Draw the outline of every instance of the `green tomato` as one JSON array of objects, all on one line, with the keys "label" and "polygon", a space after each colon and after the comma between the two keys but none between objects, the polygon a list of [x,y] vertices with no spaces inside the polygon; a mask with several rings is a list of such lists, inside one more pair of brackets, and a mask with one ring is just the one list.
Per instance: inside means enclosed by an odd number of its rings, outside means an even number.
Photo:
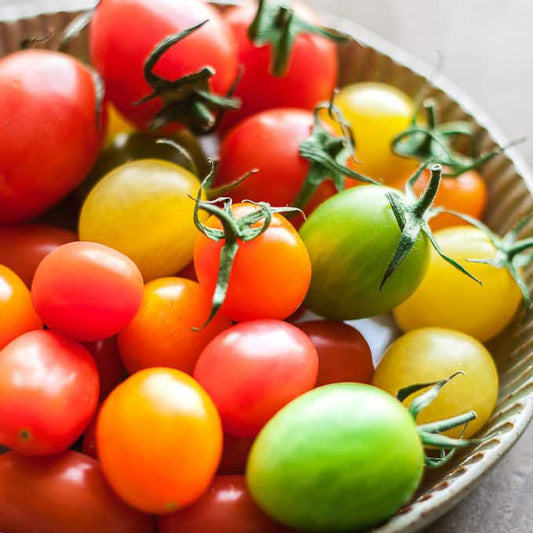
[{"label": "green tomato", "polygon": [[299,397],[276,414],[261,431],[252,448],[247,467],[247,483],[253,497],[263,510],[277,520],[298,530],[328,532],[354,531],[370,527],[387,519],[409,500],[420,483],[423,471],[424,457],[423,449],[415,421],[401,403],[387,393],[369,385],[353,383],[343,383],[319,387]]},{"label": "green tomato", "polygon": [[308,249],[312,263],[312,279],[305,305],[317,314],[337,320],[348,320],[368,317],[388,312],[411,295],[421,282],[428,267],[430,255],[429,240],[424,234],[420,233],[413,248],[398,268],[380,289],[381,282],[398,244],[400,236],[400,230],[386,195],[391,189],[382,186],[366,185],[345,190],[324,202],[311,214],[300,230],[300,234]]}]

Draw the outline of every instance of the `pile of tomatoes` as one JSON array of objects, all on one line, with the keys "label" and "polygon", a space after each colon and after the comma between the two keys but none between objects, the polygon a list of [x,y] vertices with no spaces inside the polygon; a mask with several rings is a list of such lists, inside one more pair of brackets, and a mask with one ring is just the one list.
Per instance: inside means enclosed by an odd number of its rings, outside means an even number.
[{"label": "pile of tomatoes", "polygon": [[[395,86],[364,81],[335,90],[338,72],[337,47],[350,38],[321,26],[316,15],[302,4],[276,0],[244,1],[238,6],[216,8],[200,0],[102,0],[89,18],[90,66],[64,52],[29,48],[0,58],[0,363],[0,530],[6,533],[202,533],[334,532],[363,530],[387,520],[412,497],[420,483],[424,466],[440,466],[459,448],[471,445],[495,408],[499,374],[483,343],[502,332],[530,294],[520,276],[533,241],[520,238],[528,217],[501,238],[480,223],[488,192],[476,168],[496,154],[462,154],[453,149],[455,136],[471,137],[467,123],[440,123],[432,102],[420,106]],[[373,353],[354,320],[390,313],[404,333],[382,353]],[[205,146],[218,146],[216,165],[204,155]]]}]

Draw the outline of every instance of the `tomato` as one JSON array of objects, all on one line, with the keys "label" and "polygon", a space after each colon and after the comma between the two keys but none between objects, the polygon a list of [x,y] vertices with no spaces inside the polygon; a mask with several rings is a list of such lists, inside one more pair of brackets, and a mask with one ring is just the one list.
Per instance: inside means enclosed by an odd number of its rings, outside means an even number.
[{"label": "tomato", "polygon": [[153,519],[126,506],[112,491],[103,476],[99,463],[93,459],[74,451],[68,451],[63,454],[38,458],[21,456],[11,452],[0,456],[0,498],[2,502],[0,509],[0,530],[12,533],[155,533],[155,524]]},{"label": "tomato", "polygon": [[208,83],[214,92],[222,95],[227,92],[235,77],[237,69],[237,58],[235,44],[225,23],[214,8],[198,0],[174,0],[170,2],[163,0],[104,0],[98,5],[91,22],[89,32],[89,42],[92,61],[103,77],[110,100],[125,117],[139,127],[145,129],[153,117],[161,108],[161,99],[155,99],[141,105],[134,104],[152,92],[143,75],[144,62],[158,43],[169,36],[183,31],[204,21],[209,21],[205,26],[191,34],[170,49],[158,63],[154,73],[161,77],[173,80],[192,74],[207,66],[213,67],[215,73]]},{"label": "tomato", "polygon": [[118,349],[116,336],[90,343],[85,345],[93,357],[98,369],[100,384],[100,400],[103,400],[126,376],[126,371],[122,363]]},{"label": "tomato", "polygon": [[261,511],[250,496],[243,476],[216,476],[207,492],[194,504],[180,511],[167,515],[159,517],[159,533],[287,533],[291,531],[281,525],[276,523]]},{"label": "tomato", "polygon": [[140,269],[146,281],[163,276],[175,274],[192,260],[194,243],[197,233],[193,220],[194,203],[188,195],[196,196],[199,188],[199,181],[194,175],[182,167],[166,161],[150,159],[143,159],[124,164],[107,174],[94,188],[85,201],[79,218],[79,233],[81,239],[99,242],[122,252],[132,259]]},{"label": "tomato", "polygon": [[135,127],[122,116],[112,104],[108,104],[107,108],[108,114],[108,120],[105,144],[106,148],[112,143],[117,135],[122,134],[127,134],[135,131]]},{"label": "tomato", "polygon": [[[300,237],[292,225],[283,217],[276,213],[272,217],[269,227],[260,235],[252,240],[241,242],[232,266],[225,300],[220,311],[234,321],[238,321],[267,318],[283,319],[291,315],[301,304],[307,291],[311,274],[311,267],[308,253]],[[221,250],[225,240],[213,241],[200,232],[197,238],[194,250],[194,263],[199,282],[209,294],[213,294],[217,282]],[[243,204],[233,204],[231,210],[237,220],[258,209],[255,205]],[[221,228],[221,222],[213,215],[204,224],[211,228]],[[252,227],[261,227],[265,222],[261,220]]]},{"label": "tomato", "polygon": [[32,298],[36,311],[48,327],[82,341],[93,341],[106,338],[115,334],[128,324],[138,310],[142,299],[143,285],[142,276],[134,263],[123,254],[106,246],[91,242],[73,242],[61,246],[45,257],[37,269],[32,286]]},{"label": "tomato", "polygon": [[225,432],[238,437],[253,437],[275,413],[290,401],[313,387],[316,383],[318,368],[318,359],[316,351],[310,340],[304,333],[294,326],[285,322],[274,320],[256,320],[238,324],[221,333],[210,342],[201,354],[194,371],[194,377],[205,388],[219,410]]},{"label": "tomato", "polygon": [[319,368],[316,386],[339,382],[353,382],[371,383],[374,369],[370,349],[363,336],[354,328],[344,323],[326,320],[316,320],[297,324],[298,328],[308,335],[316,349],[319,359]]},{"label": "tomato", "polygon": [[394,310],[394,316],[399,326],[405,331],[429,326],[442,327],[461,331],[473,336],[481,341],[485,341],[497,335],[509,324],[520,305],[522,296],[519,289],[507,270],[490,265],[467,262],[468,259],[495,259],[497,252],[484,233],[478,229],[466,226],[458,226],[436,232],[435,237],[442,250],[462,264],[481,281],[482,285],[476,283],[457,272],[436,254],[432,252],[429,268],[420,286],[413,295]]},{"label": "tomato", "polygon": [[358,169],[365,175],[388,184],[398,179],[409,177],[416,169],[419,163],[413,160],[403,158],[393,153],[391,146],[393,139],[410,125],[413,116],[415,112],[415,102],[400,90],[388,84],[372,82],[363,82],[346,86],[334,97],[334,104],[338,107],[353,130],[355,139],[357,160],[362,164]]},{"label": "tomato", "polygon": [[254,441],[254,438],[244,437],[235,437],[224,433],[223,451],[219,468],[217,473],[220,475],[237,475],[244,474],[247,461],[251,447]]},{"label": "tomato", "polygon": [[97,425],[97,447],[104,474],[116,492],[130,505],[146,512],[160,514],[174,511],[193,502],[207,489],[217,469],[222,447],[222,430],[217,410],[204,390],[188,375],[175,369],[154,368],[140,371],[131,376],[111,393],[102,406]]},{"label": "tomato", "polygon": [[[258,46],[251,42],[247,31],[254,19],[257,7],[252,1],[241,6],[227,10],[224,15],[234,35],[238,51],[238,63],[244,66],[242,76],[236,88],[235,95],[243,100],[239,111],[232,111],[226,114],[222,123],[222,128],[226,129],[248,116],[267,109],[288,108],[313,109],[318,103],[329,99],[336,85],[338,69],[337,54],[335,44],[323,37],[312,33],[304,33],[296,36],[290,56],[287,70],[279,77],[271,73],[272,51],[271,44]],[[294,9],[298,15],[310,22],[316,22],[316,15],[303,5],[294,3]]]},{"label": "tomato", "polygon": [[230,320],[219,314],[206,326],[200,330],[194,329],[202,327],[209,315],[212,303],[198,283],[183,278],[163,278],[152,281],[145,286],[143,299],[139,311],[133,320],[119,335],[119,349],[126,368],[132,373],[144,368],[160,366],[175,368],[192,375],[196,362],[202,351],[212,338],[231,325]]},{"label": "tomato", "polygon": [[430,251],[428,238],[422,233],[418,235],[413,248],[380,290],[382,280],[400,239],[400,230],[386,195],[391,189],[381,186],[370,185],[346,190],[327,200],[312,213],[300,230],[300,234],[310,254],[312,266],[312,279],[305,303],[306,307],[320,315],[337,320],[345,320],[372,316],[390,311],[409,296],[421,282],[429,264]]},{"label": "tomato", "polygon": [[88,173],[97,157],[103,133],[97,122],[97,99],[93,77],[88,68],[71,56],[51,51],[30,49],[12,53],[0,60],[0,137],[3,141],[0,150],[0,223],[11,223],[21,221],[40,214],[53,205],[75,188]]},{"label": "tomato", "polygon": [[87,455],[96,459],[98,459],[97,445],[96,440],[96,430],[99,412],[99,408],[98,408],[95,415],[87,428],[84,433],[83,437],[82,448],[82,452]]},{"label": "tomato", "polygon": [[46,255],[63,244],[77,240],[76,236],[73,232],[57,227],[33,224],[24,224],[22,225],[0,227],[0,263],[10,268],[30,287],[37,267]]},{"label": "tomato", "polygon": [[16,338],[26,332],[42,328],[42,323],[34,309],[32,304],[30,292],[19,277],[12,271],[8,268],[0,264],[0,350]]},{"label": "tomato", "polygon": [[276,415],[265,427],[253,445],[246,472],[247,485],[257,504],[272,517],[298,530],[311,531],[353,531],[367,528],[386,520],[411,498],[422,477],[424,458],[423,450],[415,421],[401,403],[383,391],[365,384],[343,383],[319,387],[294,400]]},{"label": "tomato", "polygon": [[0,442],[17,452],[32,455],[40,455],[57,453],[66,449],[80,437],[92,418],[98,401],[99,384],[96,366],[89,352],[81,345],[55,332],[40,330],[26,333],[12,342],[0,352]]},{"label": "tomato", "polygon": [[[373,384],[378,387],[394,395],[402,388],[414,383],[425,383],[443,379],[455,372],[462,371],[465,375],[458,375],[446,386],[432,404],[421,412],[418,419],[420,423],[428,423],[444,418],[450,418],[473,409],[478,417],[467,425],[464,437],[469,437],[477,432],[487,421],[495,406],[498,393],[498,375],[496,367],[489,352],[479,341],[460,332],[438,328],[423,328],[407,333],[398,339],[387,349],[374,374]],[[462,435],[463,427],[457,427],[448,432],[448,436],[457,437]],[[414,396],[405,400],[406,406],[411,403]]]}]

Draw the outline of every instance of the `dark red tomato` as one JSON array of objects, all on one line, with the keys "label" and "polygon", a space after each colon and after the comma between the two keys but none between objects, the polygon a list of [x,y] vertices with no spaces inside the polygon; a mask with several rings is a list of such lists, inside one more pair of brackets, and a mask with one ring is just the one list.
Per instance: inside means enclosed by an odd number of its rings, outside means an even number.
[{"label": "dark red tomato", "polygon": [[77,236],[72,232],[58,227],[32,224],[23,224],[21,225],[0,227],[0,263],[10,268],[30,287],[37,267],[46,255],[63,244],[77,240]]},{"label": "dark red tomato", "polygon": [[315,320],[295,325],[308,335],[317,351],[319,360],[319,369],[316,387],[332,383],[345,382],[357,382],[371,384],[374,370],[370,348],[362,335],[354,328],[342,322],[327,320]]},{"label": "dark red tomato", "polygon": [[222,458],[219,465],[218,474],[221,475],[242,475],[245,473],[246,465],[249,453],[255,438],[237,437],[225,434],[224,437]]},{"label": "dark red tomato", "polygon": [[126,377],[127,373],[124,367],[118,350],[117,339],[115,336],[95,342],[89,343],[85,345],[95,360],[100,380],[100,400],[105,399],[110,392]]},{"label": "dark red tomato", "polygon": [[98,459],[97,447],[96,438],[96,429],[99,411],[100,407],[98,407],[96,413],[93,418],[91,422],[85,431],[83,437],[82,448],[82,452],[87,455],[96,459]]},{"label": "dark red tomato", "polygon": [[254,320],[238,324],[222,332],[209,343],[200,356],[195,367],[194,377],[204,388],[211,397],[219,411],[225,432],[238,437],[254,437],[271,417],[285,405],[298,396],[313,388],[316,382],[318,367],[318,360],[316,351],[309,338],[295,326],[282,321],[271,320]]},{"label": "dark red tomato", "polygon": [[152,92],[144,78],[143,66],[146,59],[158,43],[171,34],[175,34],[206,20],[210,21],[167,51],[154,69],[155,74],[173,80],[198,71],[205,66],[212,66],[217,73],[210,79],[211,89],[218,94],[225,94],[231,86],[237,72],[237,60],[235,44],[228,27],[214,8],[198,0],[102,0],[96,10],[90,26],[90,50],[93,63],[104,79],[108,96],[113,103],[124,116],[141,128],[145,128],[161,106],[161,99],[156,99],[138,106],[132,104]]},{"label": "dark red tomato", "polygon": [[104,478],[99,463],[86,455],[73,451],[67,451],[62,454],[49,457],[26,457],[10,452],[0,456],[0,531],[7,533],[154,533],[156,529],[153,518],[130,508],[114,494]]},{"label": "dark red tomato", "polygon": [[217,476],[208,490],[200,499],[193,504],[180,511],[158,517],[159,533],[287,533],[291,530],[275,522],[262,511],[255,503],[247,490],[244,476]]},{"label": "dark red tomato", "polygon": [[62,452],[79,438],[93,417],[98,402],[99,386],[97,368],[89,352],[80,344],[52,331],[39,330],[24,334],[12,342],[0,352],[0,443],[20,453],[31,455],[41,455]]},{"label": "dark red tomato", "polygon": [[32,286],[32,298],[35,309],[47,326],[62,333],[82,341],[92,341],[104,339],[116,334],[132,320],[140,306],[143,293],[143,279],[137,266],[125,255],[109,247],[96,243],[79,241],[63,245],[45,257],[37,269]]},{"label": "dark red tomato", "polygon": [[86,177],[96,160],[104,133],[97,123],[97,101],[93,77],[87,67],[73,57],[53,51],[37,50],[24,50],[9,55],[0,60],[0,144],[0,223],[13,223],[38,215],[56,203],[79,184]]},{"label": "dark red tomato", "polygon": [[[318,103],[329,99],[336,85],[338,68],[337,54],[335,44],[316,34],[301,34],[296,38],[289,61],[288,68],[283,77],[277,77],[270,73],[271,55],[271,45],[257,46],[250,41],[247,31],[254,18],[257,7],[254,1],[241,6],[227,10],[224,16],[232,31],[237,44],[239,64],[244,65],[243,74],[234,94],[242,99],[241,109],[226,114],[221,128],[226,129],[246,117],[263,110],[277,108],[294,108],[313,109]],[[311,11],[300,4],[295,3],[294,8],[299,15],[312,22],[316,22],[316,17]]]}]

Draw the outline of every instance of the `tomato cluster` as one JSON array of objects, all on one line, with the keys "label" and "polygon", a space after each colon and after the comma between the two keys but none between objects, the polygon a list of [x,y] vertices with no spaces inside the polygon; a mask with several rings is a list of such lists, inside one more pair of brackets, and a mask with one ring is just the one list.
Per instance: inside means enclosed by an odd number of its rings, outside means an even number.
[{"label": "tomato cluster", "polygon": [[[433,103],[420,104],[396,87],[362,80],[335,91],[339,67],[336,48],[350,37],[321,26],[317,16],[301,3],[267,0],[218,9],[200,0],[101,0],[90,18],[89,35],[91,67],[64,52],[29,49],[0,58],[0,235],[0,448],[10,450],[0,455],[0,530],[6,533],[87,533],[356,531],[387,520],[414,495],[426,466],[440,466],[458,449],[471,444],[491,414],[498,395],[498,372],[483,342],[501,333],[529,295],[520,271],[531,259],[532,238],[518,239],[530,220],[526,218],[502,238],[480,223],[488,192],[477,168],[498,152],[472,156],[455,150],[454,135],[474,140],[465,123],[439,123]],[[382,353],[350,321],[390,313],[404,333]],[[207,160],[197,136],[216,131],[219,163]]]}]

